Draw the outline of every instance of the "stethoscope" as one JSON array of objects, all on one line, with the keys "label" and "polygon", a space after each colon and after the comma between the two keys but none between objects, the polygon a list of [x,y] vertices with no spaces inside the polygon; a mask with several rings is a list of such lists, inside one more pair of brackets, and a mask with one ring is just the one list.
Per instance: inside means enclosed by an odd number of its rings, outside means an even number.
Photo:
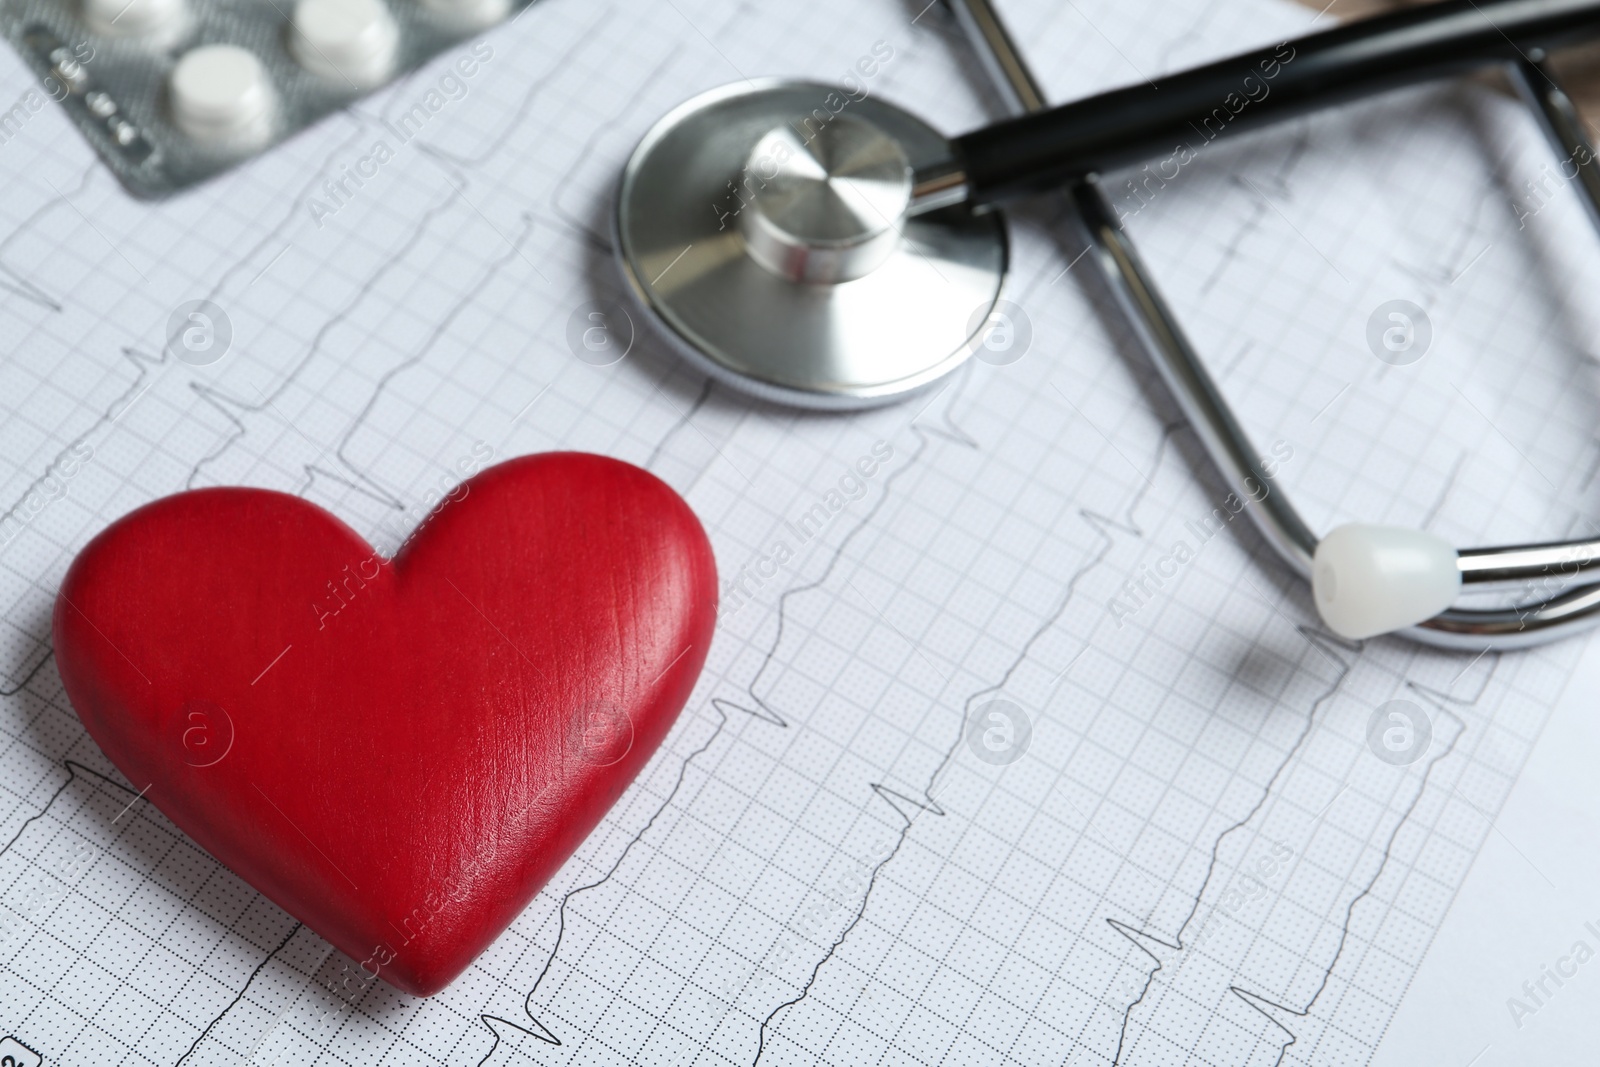
[{"label": "stethoscope", "polygon": [[[827,411],[860,408],[899,400],[944,378],[974,354],[999,298],[1008,265],[1007,232],[993,206],[1005,200],[1063,188],[1088,232],[1091,256],[1188,421],[1229,485],[1251,493],[1249,512],[1266,540],[1291,568],[1311,580],[1316,608],[1331,631],[1354,640],[1396,631],[1426,644],[1477,651],[1537,644],[1600,623],[1600,585],[1575,582],[1600,566],[1600,539],[1460,550],[1426,531],[1364,524],[1342,525],[1318,540],[1282,492],[1256,493],[1269,479],[1260,458],[1160,294],[1095,179],[1098,172],[1166,155],[1205,128],[1231,134],[1401,86],[1497,64],[1507,68],[1559,153],[1576,168],[1590,214],[1600,226],[1600,169],[1571,103],[1545,63],[1546,50],[1600,34],[1600,0],[1450,0],[1354,23],[1139,85],[1050,108],[988,0],[947,0],[1017,117],[950,140],[900,107],[821,84],[766,79],[713,90],[676,107],[646,134],[624,167],[615,216],[617,254],[634,295],[679,354],[716,379],[765,400]],[[1453,607],[1463,589],[1522,594],[1512,608]]]}]

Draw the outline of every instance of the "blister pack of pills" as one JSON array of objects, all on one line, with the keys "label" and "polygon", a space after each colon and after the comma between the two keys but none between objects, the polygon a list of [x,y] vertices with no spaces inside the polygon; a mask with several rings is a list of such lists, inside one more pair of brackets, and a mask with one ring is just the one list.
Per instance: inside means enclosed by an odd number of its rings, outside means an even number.
[{"label": "blister pack of pills", "polygon": [[42,80],[7,112],[0,104],[0,136],[7,137],[50,97],[58,101],[126,187],[139,197],[162,197],[217,174],[389,82],[448,48],[515,14],[534,0],[0,0],[0,21],[8,38]]}]

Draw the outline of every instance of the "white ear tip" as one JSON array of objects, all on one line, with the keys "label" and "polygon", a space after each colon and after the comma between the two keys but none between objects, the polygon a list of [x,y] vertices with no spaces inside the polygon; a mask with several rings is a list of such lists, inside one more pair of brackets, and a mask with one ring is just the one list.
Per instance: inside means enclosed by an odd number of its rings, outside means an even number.
[{"label": "white ear tip", "polygon": [[1350,523],[1332,530],[1317,546],[1313,560],[1313,594],[1318,611],[1329,628],[1342,637],[1360,639],[1386,633],[1427,620],[1450,606],[1459,594],[1461,582],[1457,551],[1451,544],[1426,532],[1406,528]]}]

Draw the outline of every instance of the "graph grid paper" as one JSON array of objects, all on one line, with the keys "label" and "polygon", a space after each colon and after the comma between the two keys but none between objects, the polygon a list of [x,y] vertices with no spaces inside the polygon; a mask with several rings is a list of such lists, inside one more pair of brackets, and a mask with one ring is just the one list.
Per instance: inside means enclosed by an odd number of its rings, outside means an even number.
[{"label": "graph grid paper", "polygon": [[[1306,592],[1239,518],[1197,537],[1228,496],[1096,286],[1065,207],[1048,198],[1012,212],[1008,293],[1032,333],[1027,352],[1005,365],[975,360],[938,393],[847,418],[750,405],[674,360],[641,321],[628,358],[604,368],[577,359],[565,340],[572,314],[618,292],[606,218],[618,168],[643,131],[671,106],[713,85],[773,74],[833,80],[889,49],[867,88],[957,134],[1000,113],[943,8],[885,0],[752,5],[541,2],[486,37],[493,53],[415,137],[398,144],[391,122],[439,84],[451,55],[201,189],[159,204],[130,201],[52,106],[0,144],[0,510],[0,1031],[50,1065],[401,1064],[1363,1065],[1369,1061],[1579,655],[1573,643],[1517,654],[1442,654],[1386,638],[1354,646],[1319,631]],[[555,448],[601,451],[651,468],[685,495],[712,534],[726,604],[700,685],[662,749],[602,824],[507,932],[449,989],[423,1002],[378,984],[188,841],[112,768],[78,724],[50,657],[49,608],[72,554],[115,516],[183,487],[241,483],[303,494],[391,550],[477,443],[503,457]],[[1255,440],[1315,529],[1356,520],[1423,526],[1462,545],[1537,540],[1591,530],[1596,501],[1594,293],[1600,262],[1573,191],[1557,183],[1530,216],[1526,188],[1552,160],[1513,101],[1476,83],[1416,89],[1204,149],[1171,180],[1108,176],[1109,192]],[[1056,100],[1128,83],[1315,28],[1316,13],[1273,2],[1011,1],[1003,8]],[[213,300],[233,323],[233,348],[213,366],[189,366],[164,351],[167,316],[191,299]],[[1395,299],[1427,309],[1432,347],[1410,367],[1376,359],[1365,333],[1374,310]],[[1377,759],[1367,734],[1374,709],[1399,698],[1424,711],[1433,737],[1413,763]],[[971,727],[997,699],[1022,712],[1031,740],[1014,762],[986,760]],[[382,140],[395,157],[345,199],[327,189]],[[2,54],[0,97],[28,91],[25,67]],[[821,504],[829,520],[801,540],[793,524]]]}]

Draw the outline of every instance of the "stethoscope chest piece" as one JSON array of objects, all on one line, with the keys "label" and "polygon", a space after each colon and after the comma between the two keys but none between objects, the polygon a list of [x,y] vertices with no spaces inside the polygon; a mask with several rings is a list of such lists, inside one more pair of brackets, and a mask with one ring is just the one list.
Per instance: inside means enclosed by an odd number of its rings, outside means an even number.
[{"label": "stethoscope chest piece", "polygon": [[950,157],[948,140],[902,109],[872,98],[851,101],[834,88],[813,83],[767,80],[714,90],[678,106],[646,134],[624,170],[615,217],[618,254],[633,291],[681,353],[710,374],[758,397],[812,408],[849,409],[892,401],[934,382],[968,359],[1004,281],[1008,256],[1005,228],[998,214],[975,216],[946,212],[909,216],[913,174]]},{"label": "stethoscope chest piece", "polygon": [[[1426,643],[1475,651],[1520,647],[1600,624],[1600,538],[1460,550],[1425,532],[1348,523],[1319,540],[1281,491],[1256,494],[1273,477],[1160,293],[1094,176],[1154,158],[1221,119],[1228,135],[1486,65],[1506,68],[1562,158],[1578,167],[1580,193],[1600,224],[1600,158],[1543,53],[1600,34],[1600,0],[1446,0],[1400,10],[1051,108],[988,0],[947,0],[1018,116],[949,139],[896,106],[823,85],[775,80],[721,88],[680,105],[647,133],[624,168],[615,218],[617,255],[634,294],[667,339],[699,369],[755,396],[795,406],[838,410],[885,403],[930,385],[1000,338],[995,307],[1007,267],[1007,235],[994,207],[1008,199],[1064,189],[1087,237],[1090,260],[1227,483],[1252,497],[1251,518],[1287,565],[1312,579],[1314,601],[1328,629],[1351,640],[1397,631]],[[1273,86],[1231,119],[1216,104],[1266,80]],[[1501,603],[1459,605],[1468,593],[1487,594]]]}]

